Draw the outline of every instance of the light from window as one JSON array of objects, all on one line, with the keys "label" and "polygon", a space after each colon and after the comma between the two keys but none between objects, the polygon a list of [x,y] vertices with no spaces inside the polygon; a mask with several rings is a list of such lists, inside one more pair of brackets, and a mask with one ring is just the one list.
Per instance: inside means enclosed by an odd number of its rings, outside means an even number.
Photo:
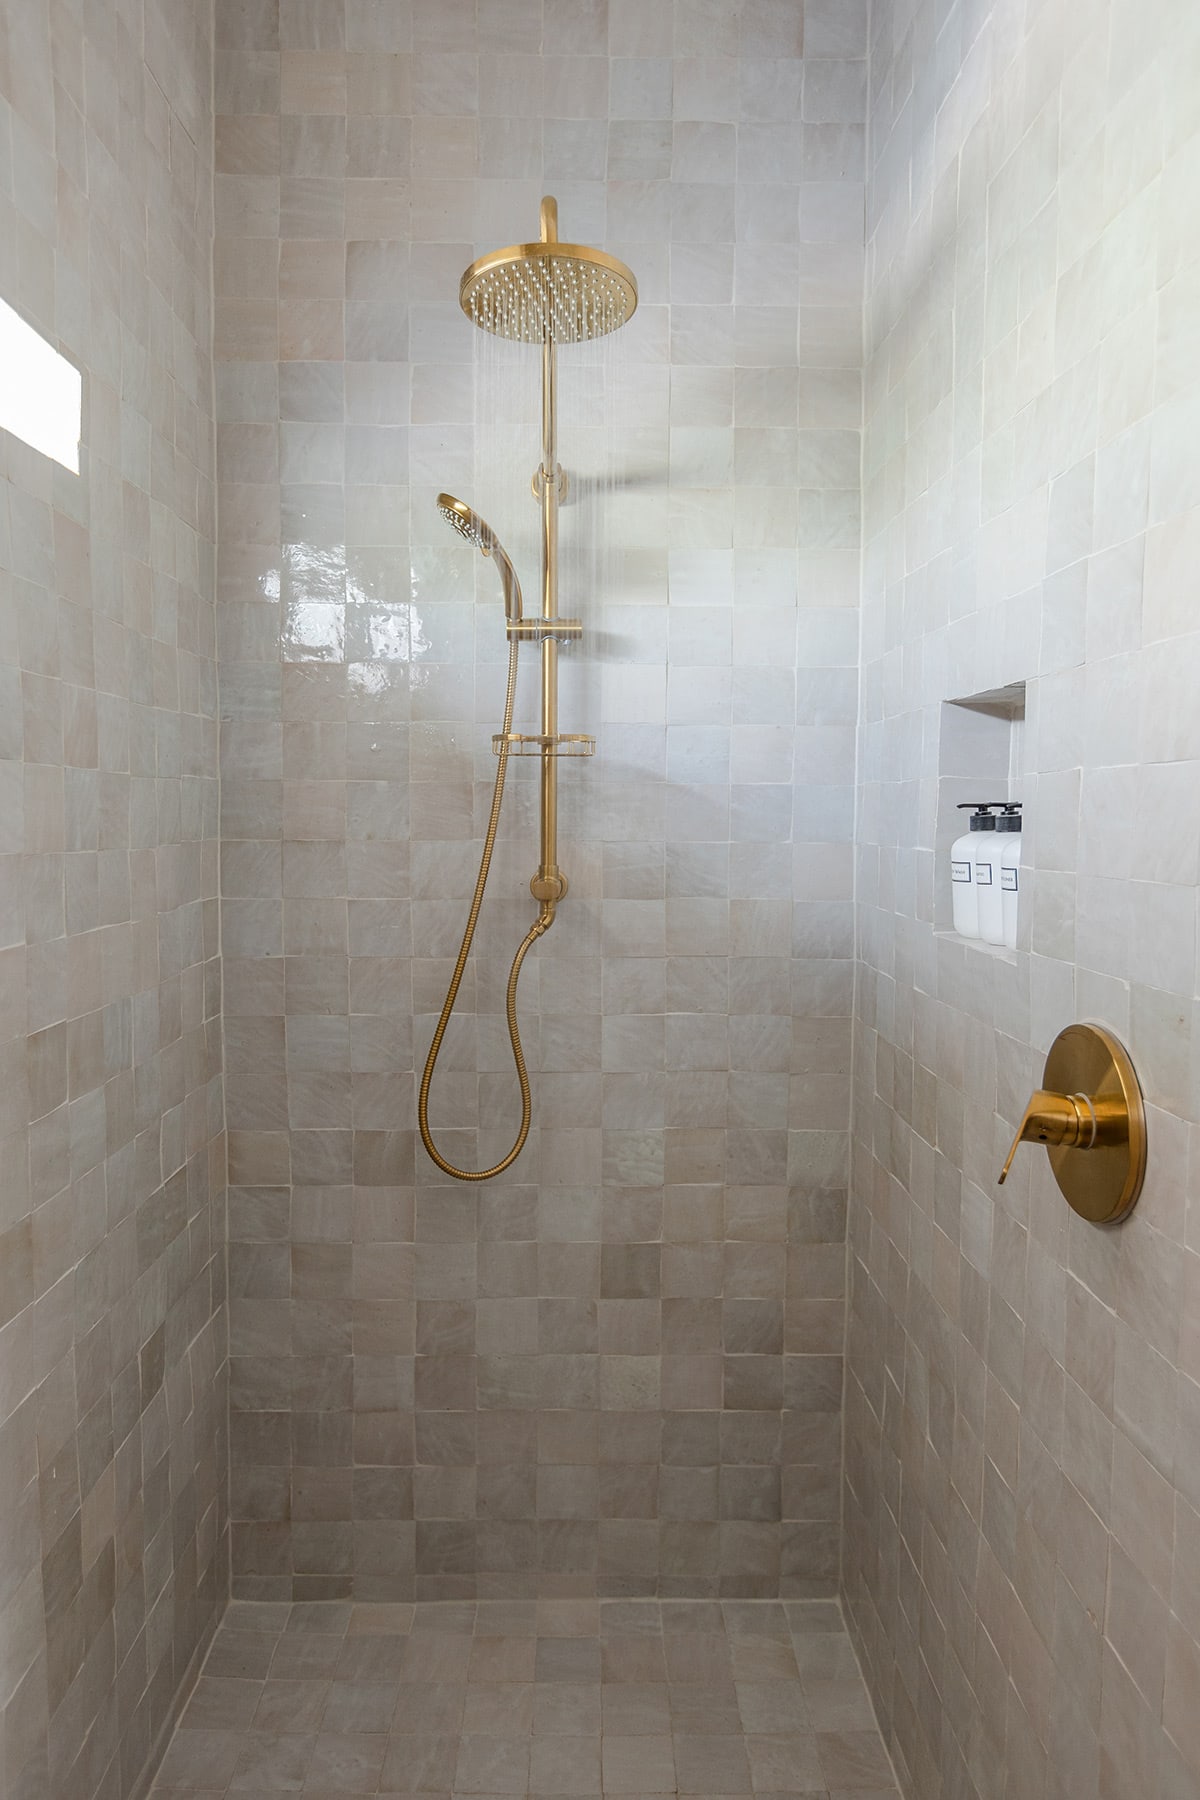
[{"label": "light from window", "polygon": [[57,351],[12,308],[0,300],[0,427],[23,440],[26,444],[78,474],[82,400],[82,377],[80,371]]}]

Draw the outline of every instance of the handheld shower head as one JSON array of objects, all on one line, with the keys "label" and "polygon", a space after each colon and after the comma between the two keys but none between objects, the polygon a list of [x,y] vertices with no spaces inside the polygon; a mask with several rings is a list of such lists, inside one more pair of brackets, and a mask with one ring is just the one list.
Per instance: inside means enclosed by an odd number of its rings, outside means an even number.
[{"label": "handheld shower head", "polygon": [[495,535],[483,519],[462,501],[445,492],[438,494],[437,505],[440,513],[462,537],[480,549],[484,555],[490,555],[496,546]]},{"label": "handheld shower head", "polygon": [[522,596],[519,582],[512,564],[495,534],[479,514],[455,497],[445,492],[438,494],[437,505],[440,514],[463,538],[496,562],[501,576],[506,617],[512,622],[522,618]]}]

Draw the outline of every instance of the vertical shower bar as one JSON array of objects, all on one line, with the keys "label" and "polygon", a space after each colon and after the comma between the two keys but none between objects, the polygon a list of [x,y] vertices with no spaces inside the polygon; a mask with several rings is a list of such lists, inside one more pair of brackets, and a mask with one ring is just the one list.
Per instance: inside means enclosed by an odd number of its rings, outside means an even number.
[{"label": "vertical shower bar", "polygon": [[[558,642],[549,635],[541,643],[541,733],[546,740],[541,749],[541,787],[540,798],[541,862],[530,887],[535,898],[551,905],[565,894],[567,884],[557,865],[557,814]],[[558,617],[558,520],[559,488],[557,434],[556,345],[548,328],[542,344],[542,452],[538,480],[542,530],[542,618],[550,622]],[[557,243],[557,207],[554,198],[546,197],[541,205],[541,238],[544,243]]]}]

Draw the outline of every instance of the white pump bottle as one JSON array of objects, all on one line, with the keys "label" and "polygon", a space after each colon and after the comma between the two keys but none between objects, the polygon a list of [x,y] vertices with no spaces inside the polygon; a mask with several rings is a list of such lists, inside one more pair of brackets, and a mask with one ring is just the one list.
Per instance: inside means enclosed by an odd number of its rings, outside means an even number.
[{"label": "white pump bottle", "polygon": [[976,939],[980,937],[979,889],[976,873],[977,853],[983,840],[977,833],[994,833],[996,821],[992,813],[992,803],[961,803],[959,810],[970,810],[968,831],[957,838],[951,848],[951,886],[953,910],[953,926],[956,933],[965,938]]},{"label": "white pump bottle", "polygon": [[[1001,875],[1002,849],[1007,840],[999,832],[997,819],[989,817],[987,835],[976,840],[974,871],[978,898],[979,938],[984,942],[997,946],[1004,944],[1004,930]],[[989,803],[995,808],[1005,803]]]},{"label": "white pump bottle", "polygon": [[1022,851],[1022,818],[1020,801],[1006,804],[997,822],[997,831],[999,835],[1001,899],[1004,945],[1011,949],[1016,949],[1019,890],[1019,874]]}]

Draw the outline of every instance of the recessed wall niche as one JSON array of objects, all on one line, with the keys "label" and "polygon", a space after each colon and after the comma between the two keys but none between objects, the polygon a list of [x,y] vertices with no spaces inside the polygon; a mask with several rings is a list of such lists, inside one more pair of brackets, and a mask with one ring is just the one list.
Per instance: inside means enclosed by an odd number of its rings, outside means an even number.
[{"label": "recessed wall niche", "polygon": [[1021,800],[1022,747],[1026,704],[1026,685],[1023,681],[942,702],[939,729],[938,790],[935,835],[934,931],[1006,960],[1015,960],[1013,951],[975,939],[964,938],[954,931],[949,859],[953,841],[967,829],[968,812],[958,810],[964,803]]}]

